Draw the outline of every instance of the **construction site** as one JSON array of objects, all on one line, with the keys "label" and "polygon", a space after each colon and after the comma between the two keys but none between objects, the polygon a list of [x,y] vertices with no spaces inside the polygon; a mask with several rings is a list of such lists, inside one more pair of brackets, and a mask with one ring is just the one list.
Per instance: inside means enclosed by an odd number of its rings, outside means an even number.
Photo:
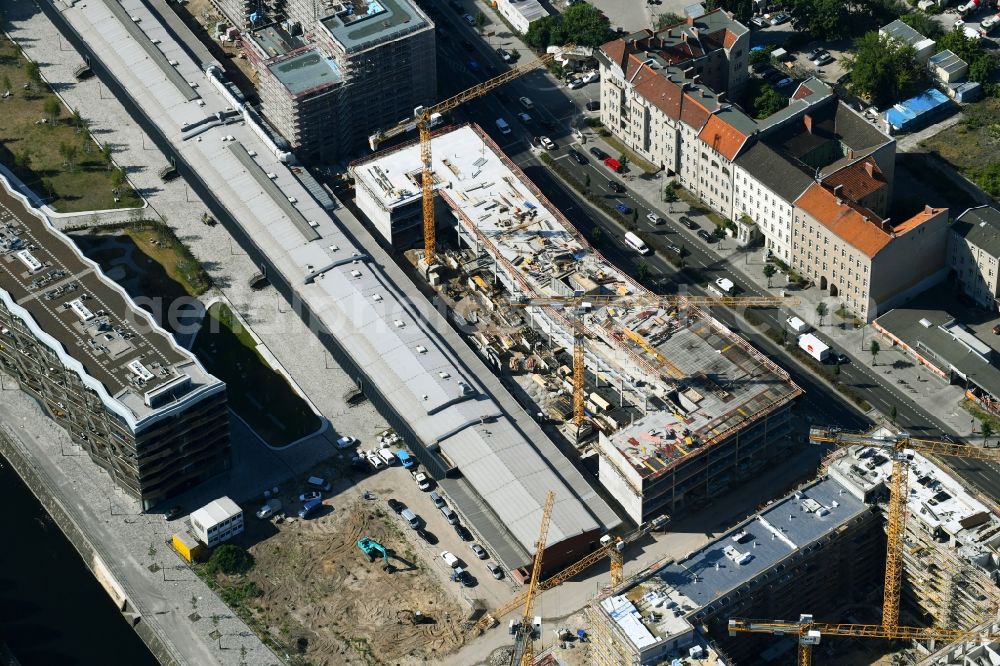
[{"label": "construction site", "polygon": [[[487,364],[512,385],[523,404],[543,423],[556,424],[567,439],[586,451],[599,452],[599,478],[635,522],[716,496],[790,446],[790,407],[801,391],[783,370],[699,307],[714,304],[707,298],[654,295],[599,254],[478,126],[469,125],[441,130],[432,138],[432,170],[441,250],[427,275],[452,309],[453,316]],[[350,166],[356,185],[356,202],[378,234],[398,248],[409,248],[420,235],[423,219],[420,147],[415,141],[376,154]],[[414,250],[407,254],[418,264],[423,254]],[[781,305],[776,299],[760,299],[763,305]]]},{"label": "construction site", "polygon": [[[896,652],[892,662],[943,665],[994,663],[998,635],[992,614],[1000,603],[997,573],[1000,518],[944,469],[920,453],[925,450],[936,455],[963,455],[963,447],[907,438],[884,429],[861,436],[813,429],[811,440],[836,446],[816,478],[682,559],[666,561],[599,595],[589,608],[595,665],[656,664],[710,650],[729,664],[809,664],[815,651],[818,663],[843,663],[860,638],[880,653]],[[898,485],[893,482],[893,465],[902,465]],[[980,449],[972,457],[991,459],[994,453]],[[739,618],[800,618],[796,621]],[[901,487],[900,509],[892,505]],[[890,582],[898,567],[898,584]]]}]

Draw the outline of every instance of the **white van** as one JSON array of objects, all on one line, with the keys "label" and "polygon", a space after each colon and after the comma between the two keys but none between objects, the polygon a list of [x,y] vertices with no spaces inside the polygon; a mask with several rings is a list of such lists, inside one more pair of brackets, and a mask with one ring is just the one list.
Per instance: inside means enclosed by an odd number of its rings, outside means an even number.
[{"label": "white van", "polygon": [[511,133],[511,129],[508,123],[502,118],[498,118],[496,121],[496,125],[499,130],[505,135]]},{"label": "white van", "polygon": [[721,292],[727,295],[733,295],[735,288],[735,284],[727,278],[721,277],[715,280],[715,284]]},{"label": "white van", "polygon": [[378,457],[384,461],[387,466],[391,466],[395,464],[398,460],[395,454],[391,449],[387,448],[380,448],[377,452]]},{"label": "white van", "polygon": [[624,237],[626,244],[640,254],[643,255],[651,254],[650,248],[636,235],[632,232],[627,232]]},{"label": "white van", "polygon": [[307,479],[307,485],[315,489],[330,492],[332,489],[332,485],[322,477],[312,476]]},{"label": "white van", "polygon": [[806,333],[810,328],[808,324],[796,316],[791,316],[786,319],[787,325],[796,333]]}]

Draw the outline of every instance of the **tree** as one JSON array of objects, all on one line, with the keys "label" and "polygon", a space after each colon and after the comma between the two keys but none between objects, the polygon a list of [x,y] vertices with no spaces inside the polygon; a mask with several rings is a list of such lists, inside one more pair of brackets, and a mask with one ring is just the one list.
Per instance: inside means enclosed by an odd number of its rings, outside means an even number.
[{"label": "tree", "polygon": [[870,343],[869,350],[872,356],[872,364],[873,366],[877,365],[876,360],[878,355],[880,351],[880,345],[878,340],[873,339]]},{"label": "tree", "polygon": [[42,81],[39,67],[37,63],[33,61],[28,61],[25,66],[25,72],[30,82],[41,84]]},{"label": "tree", "polygon": [[684,22],[684,18],[678,14],[670,12],[658,15],[656,18],[655,26],[656,30],[661,30]]},{"label": "tree", "polygon": [[645,283],[649,276],[649,266],[647,262],[643,259],[637,264],[635,278],[640,283]]},{"label": "tree", "polygon": [[248,551],[233,544],[222,544],[213,551],[207,563],[208,570],[212,573],[222,572],[228,575],[247,573],[254,563],[254,558]]},{"label": "tree", "polygon": [[663,197],[663,201],[668,204],[668,210],[672,211],[672,205],[678,201],[679,201],[679,196],[677,192],[677,185],[676,181],[672,181],[664,188]]},{"label": "tree", "polygon": [[893,405],[890,408],[890,412],[889,417],[891,422],[895,424],[898,414],[897,406]]},{"label": "tree", "polygon": [[874,105],[881,107],[902,98],[912,89],[922,76],[922,69],[916,58],[916,53],[913,46],[874,31],[866,34],[855,41],[855,54],[845,57],[845,65],[850,74],[850,85],[852,92],[870,98]]},{"label": "tree", "polygon": [[619,156],[618,161],[621,165],[621,169],[623,172],[627,170],[627,166],[629,163],[629,158],[625,152],[621,152]]},{"label": "tree", "polygon": [[608,41],[611,33],[609,19],[599,10],[593,6],[583,2],[579,2],[569,7],[561,14],[564,43],[571,43],[581,46],[598,47]]},{"label": "tree", "polygon": [[987,447],[988,442],[988,438],[993,434],[993,427],[989,421],[983,420],[981,423],[981,427],[983,439],[983,448]]},{"label": "tree", "polygon": [[487,17],[483,11],[477,8],[474,18],[474,24],[477,30],[481,32],[484,27],[488,22]]},{"label": "tree", "polygon": [[61,142],[59,146],[59,152],[66,162],[70,171],[75,170],[75,163],[79,150],[79,146],[74,143]]},{"label": "tree", "polygon": [[768,283],[768,288],[771,288],[771,283],[772,277],[776,274],[777,270],[773,264],[767,262],[763,269],[763,273],[767,279]]},{"label": "tree", "polygon": [[987,53],[983,52],[978,55],[969,63],[968,78],[972,81],[977,82],[983,85],[989,84],[992,80],[993,72],[996,67],[996,63],[993,57]]},{"label": "tree", "polygon": [[585,189],[589,189],[591,185],[591,177],[589,173],[590,172],[586,173],[585,172],[585,176],[584,183]]},{"label": "tree", "polygon": [[599,245],[602,239],[603,233],[602,229],[595,225],[591,230],[590,234],[591,240],[594,245]]},{"label": "tree", "polygon": [[559,45],[570,43],[582,46],[597,47],[608,41],[611,35],[609,19],[601,12],[589,4],[579,2],[567,8],[563,13],[541,18],[531,24],[525,36],[525,42],[536,48],[544,48],[551,45]]},{"label": "tree", "polygon": [[4,74],[2,80],[2,87],[4,92],[10,91],[11,83],[10,79],[8,75]]},{"label": "tree", "polygon": [[848,35],[850,19],[850,5],[839,0],[791,0],[789,12],[803,31],[809,33],[814,37],[827,41],[833,41]]},{"label": "tree", "polygon": [[41,181],[41,186],[43,191],[48,199],[54,199],[58,197],[54,182],[48,178],[43,178]]},{"label": "tree", "polygon": [[780,94],[771,84],[765,83],[761,88],[760,93],[753,101],[752,105],[757,119],[761,119],[766,118],[785,108],[788,103],[788,99]]},{"label": "tree", "polygon": [[774,48],[770,45],[765,48],[751,51],[748,58],[748,64],[753,65],[763,62],[770,61],[772,52]]},{"label": "tree", "polygon": [[902,15],[899,20],[908,25],[926,37],[933,39],[939,38],[944,32],[942,26],[930,15],[922,11],[914,11]]},{"label": "tree", "polygon": [[112,154],[110,144],[104,143],[101,147],[100,156],[102,161],[109,170],[112,164]]},{"label": "tree", "polygon": [[822,326],[823,318],[827,315],[828,311],[828,307],[825,303],[821,301],[816,306],[815,311],[818,317],[819,325]]},{"label": "tree", "polygon": [[960,29],[954,29],[944,34],[938,39],[938,44],[937,48],[941,50],[950,50],[960,58],[971,64],[983,51],[979,41],[969,37]]},{"label": "tree", "polygon": [[14,162],[15,168],[25,171],[31,168],[32,156],[29,147],[25,147],[14,154]]},{"label": "tree", "polygon": [[833,379],[835,383],[838,381],[841,373],[841,369],[839,364],[835,364],[832,369]]},{"label": "tree", "polygon": [[116,168],[112,173],[111,178],[112,186],[116,191],[124,184],[125,180],[125,176],[123,170],[120,168]]},{"label": "tree", "polygon": [[52,96],[46,98],[45,102],[43,104],[43,111],[50,121],[50,122],[54,122],[59,118],[61,111],[61,106],[58,99]]}]

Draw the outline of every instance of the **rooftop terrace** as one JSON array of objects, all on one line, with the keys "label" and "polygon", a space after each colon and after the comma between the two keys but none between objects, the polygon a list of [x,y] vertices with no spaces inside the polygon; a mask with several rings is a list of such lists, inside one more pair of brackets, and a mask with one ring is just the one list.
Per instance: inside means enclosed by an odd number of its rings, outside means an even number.
[{"label": "rooftop terrace", "polygon": [[102,394],[106,404],[133,425],[200,387],[219,384],[219,380],[207,373],[191,354],[177,346],[171,337],[134,304],[121,287],[105,277],[98,266],[83,255],[69,239],[49,225],[42,215],[0,188],[0,296],[7,307],[24,320],[36,337],[59,350],[65,365],[78,373],[83,381]]},{"label": "rooftop terrace", "polygon": [[268,68],[292,95],[296,96],[323,88],[341,83],[343,79],[333,59],[322,54],[319,49],[314,47],[269,64]]},{"label": "rooftop terrace", "polygon": [[394,39],[421,29],[431,27],[431,21],[408,0],[342,0],[334,4],[334,12],[322,20],[322,24],[335,40],[348,52],[358,51],[387,40]]}]

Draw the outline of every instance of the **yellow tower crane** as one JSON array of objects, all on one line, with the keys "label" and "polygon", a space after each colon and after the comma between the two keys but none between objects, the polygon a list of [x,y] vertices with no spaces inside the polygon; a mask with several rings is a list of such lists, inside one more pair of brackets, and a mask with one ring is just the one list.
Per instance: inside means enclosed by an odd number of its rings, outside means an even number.
[{"label": "yellow tower crane", "polygon": [[898,625],[900,596],[902,580],[904,536],[906,512],[908,471],[904,451],[912,449],[915,453],[992,461],[1000,461],[1000,450],[980,448],[936,440],[915,438],[906,435],[880,436],[821,427],[811,427],[809,436],[810,442],[828,444],[843,447],[859,445],[887,449],[892,462],[887,518],[887,546],[882,625],[886,631],[891,631]]},{"label": "yellow tower crane", "polygon": [[516,631],[515,646],[510,663],[514,666],[533,666],[534,660],[534,629],[532,611],[535,596],[538,590],[538,583],[555,496],[554,491],[549,491],[544,505],[539,535],[535,545],[535,550],[530,577],[524,600],[524,609],[521,621]]},{"label": "yellow tower crane", "polygon": [[[563,297],[515,298],[511,303],[511,307],[553,307],[570,308],[575,314],[569,320],[574,330],[573,361],[573,420],[578,432],[585,419],[585,368],[584,345],[586,331],[578,315],[586,306],[643,307],[681,307],[690,306],[713,307],[731,307],[735,306],[754,307],[790,306],[798,304],[798,297],[746,296],[701,296],[676,294],[671,295],[642,294],[638,295],[600,295]],[[624,335],[653,355],[676,379],[684,378],[684,373],[638,334],[625,329]]]},{"label": "yellow tower crane", "polygon": [[[482,96],[499,87],[532,71],[545,66],[553,60],[559,53],[548,53],[532,61],[515,66],[503,73],[482,83],[471,87],[447,99],[430,106],[419,106],[414,110],[415,119],[402,121],[393,127],[377,132],[369,137],[369,143],[372,150],[376,150],[381,143],[416,128],[419,134],[422,170],[421,176],[424,244],[424,261],[428,267],[436,263],[436,226],[433,195],[434,187],[432,167],[431,136],[432,116],[450,111],[466,102]],[[576,45],[566,45],[563,49],[572,49]]]},{"label": "yellow tower crane", "polygon": [[767,633],[780,636],[789,635],[798,637],[798,666],[810,666],[812,662],[812,648],[819,644],[823,635],[894,640],[943,640],[950,643],[974,634],[988,640],[1000,639],[1000,634],[978,633],[974,631],[903,626],[895,626],[888,628],[881,625],[843,624],[818,623],[813,621],[812,615],[801,615],[798,622],[763,620],[754,620],[734,618],[729,620],[728,628],[731,637],[741,633]]},{"label": "yellow tower crane", "polygon": [[[553,588],[583,572],[607,557],[610,558],[610,584],[613,589],[624,581],[624,549],[630,544],[652,532],[662,529],[669,520],[668,516],[662,515],[643,525],[622,537],[608,537],[602,540],[601,546],[561,571],[539,583],[538,590],[543,591]],[[522,607],[528,594],[526,590],[515,595],[501,606],[491,612],[486,614],[472,627],[472,631],[477,633],[496,625],[500,619],[517,608]]]}]

